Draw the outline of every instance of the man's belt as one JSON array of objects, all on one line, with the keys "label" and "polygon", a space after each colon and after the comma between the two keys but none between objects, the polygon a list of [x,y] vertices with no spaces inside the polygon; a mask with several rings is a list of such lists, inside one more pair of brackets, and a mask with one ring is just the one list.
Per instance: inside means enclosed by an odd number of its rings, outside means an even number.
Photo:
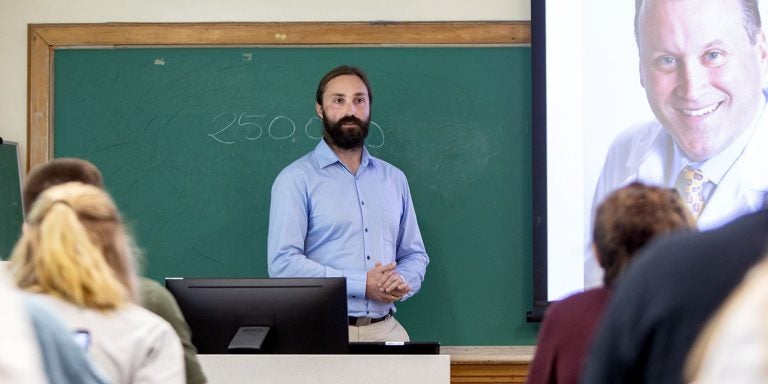
[{"label": "man's belt", "polygon": [[348,317],[350,327],[351,326],[364,326],[381,322],[391,317],[391,313],[379,318],[363,317]]}]

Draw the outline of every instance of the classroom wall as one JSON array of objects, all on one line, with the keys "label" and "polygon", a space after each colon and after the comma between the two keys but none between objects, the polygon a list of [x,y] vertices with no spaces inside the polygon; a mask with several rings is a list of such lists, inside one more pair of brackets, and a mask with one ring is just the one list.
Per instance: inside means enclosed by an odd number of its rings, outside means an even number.
[{"label": "classroom wall", "polygon": [[389,0],[369,1],[335,0],[285,0],[268,2],[256,0],[218,0],[214,1],[194,0],[67,0],[0,0],[0,106],[0,138],[20,142],[22,160],[26,158],[27,96],[27,23],[93,23],[116,22],[213,22],[236,21],[240,22],[317,21],[475,21],[481,20],[530,21],[530,4],[528,0],[477,0],[469,2],[458,0]]}]

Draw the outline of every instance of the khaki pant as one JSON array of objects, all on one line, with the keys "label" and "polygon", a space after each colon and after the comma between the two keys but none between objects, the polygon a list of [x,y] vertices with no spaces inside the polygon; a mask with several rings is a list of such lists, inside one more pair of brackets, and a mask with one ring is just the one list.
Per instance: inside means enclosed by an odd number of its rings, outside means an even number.
[{"label": "khaki pant", "polygon": [[391,315],[389,318],[383,321],[376,323],[363,326],[349,326],[349,342],[370,341],[410,341],[408,334],[402,325]]}]

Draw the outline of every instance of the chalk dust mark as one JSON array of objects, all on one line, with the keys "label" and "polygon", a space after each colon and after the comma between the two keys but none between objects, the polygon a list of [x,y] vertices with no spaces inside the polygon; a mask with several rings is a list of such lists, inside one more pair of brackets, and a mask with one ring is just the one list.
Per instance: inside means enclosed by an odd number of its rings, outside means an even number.
[{"label": "chalk dust mark", "polygon": [[164,58],[162,57],[158,58],[156,58],[154,62],[154,65],[163,66],[167,63],[166,62]]},{"label": "chalk dust mark", "polygon": [[496,152],[486,155],[484,158],[485,161],[490,161],[492,158],[502,154],[502,151],[496,151]]},{"label": "chalk dust mark", "polygon": [[157,118],[161,111],[162,110],[157,110],[151,118],[145,125],[143,130],[145,133],[150,130],[153,123]]},{"label": "chalk dust mark", "polygon": [[208,255],[200,250],[195,246],[191,248],[199,255],[210,261],[222,266],[226,265],[225,263],[214,257]]}]

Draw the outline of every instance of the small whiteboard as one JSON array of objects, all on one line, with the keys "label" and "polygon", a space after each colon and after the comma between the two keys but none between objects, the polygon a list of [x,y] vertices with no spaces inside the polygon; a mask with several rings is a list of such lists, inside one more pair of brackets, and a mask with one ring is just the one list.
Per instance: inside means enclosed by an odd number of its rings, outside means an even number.
[{"label": "small whiteboard", "polygon": [[8,141],[3,141],[0,145],[0,259],[7,260],[21,232],[23,217],[21,185],[21,170],[17,143]]}]

